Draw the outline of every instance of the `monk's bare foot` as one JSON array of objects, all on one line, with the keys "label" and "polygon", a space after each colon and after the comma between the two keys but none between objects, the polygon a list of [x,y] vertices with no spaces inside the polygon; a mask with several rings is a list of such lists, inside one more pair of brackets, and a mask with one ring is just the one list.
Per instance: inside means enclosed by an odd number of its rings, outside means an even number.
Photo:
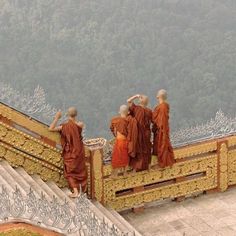
[{"label": "monk's bare foot", "polygon": [[72,193],[68,195],[70,196],[68,197],[73,198],[78,198],[80,194],[78,193]]},{"label": "monk's bare foot", "polygon": [[135,174],[137,172],[134,168],[132,172],[133,173]]}]

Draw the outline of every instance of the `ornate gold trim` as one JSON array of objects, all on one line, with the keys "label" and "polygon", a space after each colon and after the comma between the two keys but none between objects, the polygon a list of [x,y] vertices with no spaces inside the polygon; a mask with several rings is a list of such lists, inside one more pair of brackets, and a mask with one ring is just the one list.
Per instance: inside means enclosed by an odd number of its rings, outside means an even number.
[{"label": "ornate gold trim", "polygon": [[203,143],[201,144],[197,144],[189,146],[184,147],[177,149],[174,150],[175,158],[175,159],[179,159],[183,158],[190,157],[206,153],[214,151],[218,150],[217,149],[217,143],[215,139],[214,141],[210,142]]},{"label": "ornate gold trim", "polygon": [[220,147],[219,160],[219,179],[219,187],[220,191],[225,191],[228,187],[228,149],[226,143],[222,143]]},{"label": "ornate gold trim", "polygon": [[93,162],[94,182],[94,194],[96,199],[101,202],[102,201],[103,193],[103,176],[102,172],[103,158],[102,154],[100,150],[94,150],[92,158],[93,158]]},{"label": "ornate gold trim", "polygon": [[228,185],[235,185],[236,183],[236,150],[232,150],[228,152]]},{"label": "ornate gold trim", "polygon": [[28,153],[38,158],[46,161],[60,168],[64,167],[63,166],[61,155],[60,151],[57,149],[41,141],[10,126],[5,124],[2,122],[0,122],[0,139],[1,141],[6,143],[19,149],[24,152]]},{"label": "ornate gold trim", "polygon": [[60,135],[57,133],[48,131],[48,126],[47,126],[35,120],[31,119],[27,116],[11,108],[0,103],[0,115],[25,128],[40,135],[49,139],[59,144],[60,142]]},{"label": "ornate gold trim", "polygon": [[230,136],[228,139],[228,147],[236,146],[236,136]]},{"label": "ornate gold trim", "polygon": [[9,162],[10,165],[14,167],[19,167],[19,166],[23,167],[26,171],[27,173],[32,174],[38,174],[43,180],[48,181],[46,180],[51,180],[58,184],[61,187],[65,187],[67,184],[64,178],[62,169],[59,169],[51,165],[50,164],[28,155],[7,145],[0,142],[0,158],[4,159]]},{"label": "ornate gold trim", "polygon": [[[104,179],[104,203],[118,210],[129,208],[134,206],[168,197],[173,198],[179,196],[184,196],[196,192],[216,188],[217,186],[217,154],[183,162],[177,163],[171,168],[169,168],[140,172],[133,174],[129,173],[127,177],[119,177],[116,179],[109,179],[111,178]],[[121,192],[125,190],[131,190],[136,187],[143,186],[150,186],[153,184],[163,183],[170,180],[175,181],[166,184],[165,186],[153,187],[153,189],[148,189],[138,193],[131,193],[121,196],[116,196],[116,192]],[[198,176],[192,180],[184,180],[179,183],[175,183],[176,179],[183,177],[202,173],[206,173],[205,177]]]}]

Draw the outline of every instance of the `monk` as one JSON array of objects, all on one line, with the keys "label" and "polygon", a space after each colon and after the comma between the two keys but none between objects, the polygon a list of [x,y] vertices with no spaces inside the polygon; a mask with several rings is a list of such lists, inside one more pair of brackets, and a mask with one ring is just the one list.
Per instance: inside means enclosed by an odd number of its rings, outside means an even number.
[{"label": "monk", "polygon": [[82,139],[82,131],[84,124],[76,119],[77,115],[77,111],[74,107],[68,108],[68,120],[63,124],[57,127],[57,124],[62,115],[61,111],[57,112],[57,113],[52,123],[49,128],[50,131],[60,132],[61,136],[61,141],[63,152],[62,150],[62,155],[64,163],[64,175],[68,182],[69,186],[73,191],[73,193],[69,195],[71,198],[75,198],[79,196],[80,192],[79,193],[80,185],[85,193],[87,185],[87,171],[85,163],[85,154],[84,147]]},{"label": "monk", "polygon": [[113,169],[111,177],[113,177],[113,178],[118,176],[118,170],[121,169],[124,171],[124,175],[126,175],[128,168],[129,164],[130,156],[134,156],[136,155],[136,151],[137,129],[137,124],[136,120],[128,115],[129,114],[128,107],[125,105],[121,105],[120,108],[119,112],[120,116],[116,117],[115,117],[111,120],[111,124],[110,128],[112,132],[115,137],[115,142],[112,155],[112,165]]},{"label": "monk", "polygon": [[173,150],[170,140],[169,129],[169,105],[167,102],[167,94],[166,90],[162,89],[158,92],[157,97],[158,101],[159,99],[159,105],[157,105],[153,112],[153,124],[154,122],[153,129],[154,136],[153,149],[153,154],[158,156],[158,160],[159,166],[162,168],[167,167],[171,167],[175,162]]},{"label": "monk", "polygon": [[[131,115],[137,120],[138,126],[138,130],[137,149],[136,156],[135,158],[131,158],[130,165],[133,169],[135,171],[140,171],[149,169],[149,167],[151,160],[151,151],[152,147],[151,140],[151,126],[150,128],[152,121],[152,110],[147,107],[149,102],[148,97],[145,95],[141,95],[137,94],[137,95],[130,97],[127,101],[127,102],[129,106],[130,115]],[[139,104],[137,105],[133,102],[137,99],[139,99]]]}]

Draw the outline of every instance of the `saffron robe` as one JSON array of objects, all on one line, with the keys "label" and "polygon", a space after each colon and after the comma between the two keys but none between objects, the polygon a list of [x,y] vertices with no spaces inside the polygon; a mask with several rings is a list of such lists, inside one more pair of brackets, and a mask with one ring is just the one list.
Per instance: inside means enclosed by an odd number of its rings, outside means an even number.
[{"label": "saffron robe", "polygon": [[78,190],[81,184],[81,186],[83,191],[86,191],[87,181],[87,171],[85,163],[85,156],[84,145],[82,139],[82,128],[78,126],[75,122],[74,122],[70,120],[68,122],[62,125],[61,138],[61,142],[63,150],[62,154],[64,163],[64,175],[67,180],[70,187],[71,188],[78,188]]},{"label": "saffron robe", "polygon": [[[112,159],[112,167],[115,168],[120,168],[125,167],[129,165],[130,155],[131,157],[136,155],[136,151],[137,129],[137,125],[136,120],[129,116],[126,118],[120,117],[116,117],[112,119],[110,128],[113,134],[116,138],[115,143],[113,148]],[[117,133],[121,134],[122,136],[121,138],[119,134],[118,136]]]},{"label": "saffron robe", "polygon": [[151,126],[150,128],[152,121],[152,113],[151,109],[137,105],[136,106],[133,102],[130,108],[130,113],[137,121],[138,128],[138,132],[136,152],[136,156],[130,160],[130,166],[137,171],[140,171],[148,169],[151,161],[152,144],[151,143]]},{"label": "saffron robe", "polygon": [[175,161],[174,156],[173,149],[170,141],[170,137],[169,132],[170,134],[169,127],[169,104],[165,103],[162,103],[155,108],[153,112],[153,124],[154,122],[153,129],[154,136],[153,149],[153,155],[157,155],[159,164],[159,166],[163,168],[168,166],[172,166]]}]

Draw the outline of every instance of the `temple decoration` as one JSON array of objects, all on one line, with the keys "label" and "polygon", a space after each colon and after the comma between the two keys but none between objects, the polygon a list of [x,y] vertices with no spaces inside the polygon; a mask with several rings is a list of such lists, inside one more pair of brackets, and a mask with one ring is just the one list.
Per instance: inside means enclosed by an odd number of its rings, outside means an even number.
[{"label": "temple decoration", "polygon": [[203,124],[188,128],[184,129],[181,129],[173,133],[172,132],[171,138],[172,142],[175,147],[182,146],[189,144],[191,144],[206,140],[219,138],[231,135],[236,133],[236,117],[232,118],[226,116],[222,111],[223,110],[219,110],[216,114],[215,118]]},{"label": "temple decoration", "polygon": [[91,150],[95,150],[103,148],[106,144],[107,140],[103,138],[95,138],[93,139],[84,139],[83,141],[86,147],[87,147]]},{"label": "temple decoration", "polygon": [[25,197],[17,187],[14,191],[10,192],[3,186],[1,186],[0,193],[0,223],[14,222],[15,219],[20,219],[25,222],[40,226],[43,228],[49,228],[57,232],[67,235],[74,233],[78,233],[80,235],[86,235],[90,236],[99,235],[124,236],[132,236],[136,233],[122,232],[113,224],[106,222],[104,218],[102,219],[98,218],[91,208],[91,203],[83,193],[76,201],[76,206],[73,208],[66,202],[62,205],[55,196],[52,201],[48,201],[43,194],[39,197],[30,189]]},{"label": "temple decoration", "polygon": [[53,116],[56,112],[57,110],[49,104],[46,101],[46,97],[45,92],[43,88],[39,86],[36,87],[32,95],[28,94],[21,94],[23,93],[11,87],[11,86],[2,82],[0,82],[0,100],[6,104],[8,104],[18,110],[28,115],[38,119],[45,123],[46,123],[50,122]]}]

